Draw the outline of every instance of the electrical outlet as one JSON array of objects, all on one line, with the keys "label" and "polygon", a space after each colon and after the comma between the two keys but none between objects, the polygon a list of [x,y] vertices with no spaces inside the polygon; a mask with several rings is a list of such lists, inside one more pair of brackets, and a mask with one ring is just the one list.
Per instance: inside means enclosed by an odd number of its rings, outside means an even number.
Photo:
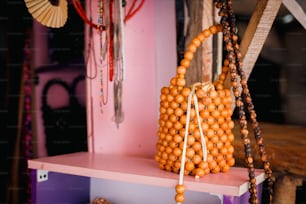
[{"label": "electrical outlet", "polygon": [[46,170],[37,170],[37,182],[41,182],[49,180],[48,179],[48,171]]}]

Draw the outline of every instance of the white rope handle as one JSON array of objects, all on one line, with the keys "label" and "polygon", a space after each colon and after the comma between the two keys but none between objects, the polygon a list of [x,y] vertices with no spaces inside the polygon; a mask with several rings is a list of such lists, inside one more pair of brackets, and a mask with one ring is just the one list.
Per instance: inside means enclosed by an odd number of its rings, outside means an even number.
[{"label": "white rope handle", "polygon": [[196,112],[197,120],[197,121],[199,128],[201,140],[203,156],[203,161],[206,162],[207,160],[207,153],[208,155],[205,138],[202,130],[201,123],[201,118],[199,114],[199,110],[198,101],[196,94],[196,87],[200,85],[207,91],[212,88],[214,86],[210,83],[203,83],[205,84],[200,83],[196,83],[192,85],[192,88],[190,93],[188,96],[186,123],[185,129],[184,142],[182,154],[181,166],[179,174],[179,184],[182,185],[183,183],[184,172],[185,166],[186,157],[187,141],[189,133],[188,128],[189,130],[190,117],[190,113],[192,101],[193,98],[194,102]]}]

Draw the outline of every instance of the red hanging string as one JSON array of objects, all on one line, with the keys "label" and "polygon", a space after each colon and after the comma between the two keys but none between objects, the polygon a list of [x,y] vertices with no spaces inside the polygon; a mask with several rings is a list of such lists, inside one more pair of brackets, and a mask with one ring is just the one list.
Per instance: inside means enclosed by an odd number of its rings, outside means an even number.
[{"label": "red hanging string", "polygon": [[[94,27],[96,29],[105,31],[105,26],[101,26],[94,23],[89,19],[88,19],[80,1],[78,0],[71,0],[72,3],[79,16],[83,19],[82,20],[90,26]],[[135,5],[138,0],[134,0],[126,16],[125,17],[124,22],[126,22],[132,18],[142,7],[145,1],[146,0],[142,0],[136,8],[134,10]]]},{"label": "red hanging string", "polygon": [[113,48],[114,32],[113,17],[113,0],[111,0],[109,6],[110,18],[109,37],[110,35],[109,48],[109,80],[112,81],[113,79],[114,71],[113,54],[114,54],[113,51],[114,51]]},{"label": "red hanging string", "polygon": [[73,5],[75,9],[84,22],[88,24],[90,26],[94,27],[96,29],[101,30],[105,30],[105,27],[104,26],[100,27],[102,26],[95,24],[90,20],[87,17],[79,0],[72,0]]},{"label": "red hanging string", "polygon": [[138,7],[137,7],[134,9],[135,6],[137,1],[139,0],[134,0],[126,16],[125,17],[124,22],[125,22],[132,18],[142,7],[145,1],[146,0],[142,0],[139,4]]}]

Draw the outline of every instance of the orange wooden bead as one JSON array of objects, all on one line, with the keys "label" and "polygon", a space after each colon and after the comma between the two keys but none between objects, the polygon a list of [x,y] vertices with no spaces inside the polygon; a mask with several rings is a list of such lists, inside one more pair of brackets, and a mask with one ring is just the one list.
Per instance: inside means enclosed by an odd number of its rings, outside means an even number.
[{"label": "orange wooden bead", "polygon": [[183,128],[183,124],[178,121],[179,122],[175,122],[174,124],[174,128],[177,130],[179,130]]},{"label": "orange wooden bead", "polygon": [[176,143],[180,143],[183,139],[183,137],[178,134],[175,134],[173,137],[173,141]]},{"label": "orange wooden bead", "polygon": [[213,90],[211,90],[209,94],[209,96],[213,99],[217,97],[218,95],[217,91]]},{"label": "orange wooden bead", "polygon": [[191,148],[187,148],[186,153],[186,157],[191,158],[195,155],[195,151]]},{"label": "orange wooden bead", "polygon": [[194,136],[190,135],[189,137],[188,135],[187,142],[188,145],[193,145],[194,144],[196,140]]},{"label": "orange wooden bead", "polygon": [[207,119],[210,115],[209,111],[207,110],[202,110],[201,112],[200,110],[200,115],[203,119]]},{"label": "orange wooden bead", "polygon": [[174,168],[175,168],[179,169],[181,165],[181,162],[179,161],[175,161],[174,164]]},{"label": "orange wooden bead", "polygon": [[170,93],[169,92],[169,88],[168,87],[164,87],[161,89],[161,93],[166,94]]},{"label": "orange wooden bead", "polygon": [[213,129],[208,129],[206,132],[205,136],[210,139],[214,137],[215,136],[214,131]]},{"label": "orange wooden bead", "polygon": [[180,122],[185,125],[186,123],[187,116],[186,115],[182,115],[180,118]]},{"label": "orange wooden bead", "polygon": [[186,80],[183,78],[177,78],[176,82],[178,86],[182,86],[182,87],[186,85]]},{"label": "orange wooden bead", "polygon": [[229,171],[230,167],[228,164],[225,164],[221,169],[222,172],[225,173]]},{"label": "orange wooden bead", "polygon": [[235,138],[234,134],[232,133],[227,136],[228,137],[228,141],[232,142]]},{"label": "orange wooden bead", "polygon": [[233,166],[235,163],[235,159],[233,158],[231,158],[227,160],[227,164],[230,166]]},{"label": "orange wooden bead", "polygon": [[219,154],[219,152],[217,148],[212,148],[214,149],[210,150],[210,154],[215,157]]},{"label": "orange wooden bead", "polygon": [[208,150],[210,151],[213,150],[214,145],[213,144],[211,141],[208,141],[206,144],[207,151]]},{"label": "orange wooden bead", "polygon": [[180,106],[182,109],[182,110],[186,111],[188,107],[188,105],[187,101],[183,101],[180,105]]},{"label": "orange wooden bead", "polygon": [[170,84],[173,86],[177,85],[176,84],[176,79],[178,78],[174,77],[170,80]]},{"label": "orange wooden bead", "polygon": [[208,162],[208,165],[211,170],[217,167],[217,162],[214,160],[210,161],[212,162]]},{"label": "orange wooden bead", "polygon": [[184,96],[183,96],[180,94],[179,94],[175,96],[175,101],[180,104],[184,101]]},{"label": "orange wooden bead", "polygon": [[194,155],[192,159],[192,161],[195,165],[199,164],[202,160],[202,157],[199,155]]},{"label": "orange wooden bead", "polygon": [[222,147],[220,150],[220,153],[223,155],[227,155],[228,153],[228,149],[226,147]]},{"label": "orange wooden bead", "polygon": [[200,168],[199,168],[195,169],[195,170],[194,174],[195,172],[195,176],[202,177],[206,174],[205,173],[204,169]]},{"label": "orange wooden bead", "polygon": [[207,169],[208,167],[208,162],[201,161],[198,165],[199,168],[203,169]]},{"label": "orange wooden bead", "polygon": [[177,74],[181,74],[185,75],[186,71],[186,67],[180,66],[178,66],[177,69]]},{"label": "orange wooden bead", "polygon": [[181,193],[181,194],[185,192],[185,190],[186,190],[184,185],[182,184],[177,184],[175,188],[177,193]]},{"label": "orange wooden bead", "polygon": [[178,203],[183,203],[185,199],[184,198],[184,194],[180,193],[177,193],[175,197],[175,201]]},{"label": "orange wooden bead", "polygon": [[206,30],[203,30],[202,34],[203,34],[205,38],[207,38],[211,35],[211,31],[208,29],[204,29]]},{"label": "orange wooden bead", "polygon": [[211,172],[214,173],[219,173],[221,170],[219,166],[214,167],[216,168],[211,169]]},{"label": "orange wooden bead", "polygon": [[191,43],[197,47],[201,44],[201,42],[198,38],[194,38]]},{"label": "orange wooden bead", "polygon": [[216,34],[218,31],[217,27],[214,25],[212,26],[210,26],[209,29],[211,33],[212,34]]},{"label": "orange wooden bead", "polygon": [[173,163],[177,160],[177,157],[173,154],[169,154],[168,159],[173,162],[172,165],[173,167]]},{"label": "orange wooden bead", "polygon": [[166,164],[165,166],[165,170],[171,172],[172,168],[171,165]]},{"label": "orange wooden bead", "polygon": [[192,60],[194,56],[193,52],[189,51],[186,51],[184,54],[184,58],[190,60]]},{"label": "orange wooden bead", "polygon": [[192,53],[196,52],[197,48],[195,45],[191,44],[189,46],[188,44],[187,51],[193,52]]},{"label": "orange wooden bead", "polygon": [[195,167],[194,163],[189,161],[188,160],[185,164],[185,170],[190,171],[192,171]]},{"label": "orange wooden bead", "polygon": [[200,142],[195,142],[192,146],[192,148],[196,151],[197,151],[201,150],[202,146]]},{"label": "orange wooden bead", "polygon": [[176,147],[175,149],[174,147],[173,154],[178,157],[181,156],[182,152],[182,150],[180,148]]},{"label": "orange wooden bead", "polygon": [[230,153],[234,153],[234,147],[231,145],[227,147],[228,152]]},{"label": "orange wooden bead", "polygon": [[227,166],[226,160],[223,159],[223,160],[218,161],[218,166],[222,169],[226,164]]},{"label": "orange wooden bead", "polygon": [[183,88],[181,92],[182,96],[187,97],[188,97],[191,91],[190,88],[184,87],[186,88]]},{"label": "orange wooden bead", "polygon": [[181,60],[180,65],[183,67],[188,68],[190,65],[190,60],[186,59],[182,59],[184,60]]}]

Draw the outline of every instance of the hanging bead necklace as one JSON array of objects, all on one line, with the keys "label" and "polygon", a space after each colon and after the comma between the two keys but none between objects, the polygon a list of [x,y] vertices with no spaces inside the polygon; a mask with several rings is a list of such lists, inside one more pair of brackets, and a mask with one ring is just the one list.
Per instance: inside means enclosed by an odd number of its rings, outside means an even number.
[{"label": "hanging bead necklace", "polygon": [[109,17],[110,21],[109,28],[109,48],[108,52],[109,60],[109,81],[113,81],[114,71],[114,58],[113,60],[114,52],[114,30],[113,13],[113,6],[114,0],[110,0],[109,5]]},{"label": "hanging bead necklace", "polygon": [[[248,137],[249,131],[248,131],[246,115],[244,105],[245,103],[250,115],[250,119],[252,127],[254,131],[254,136],[258,145],[261,159],[263,163],[264,169],[266,175],[268,180],[269,194],[269,203],[272,204],[272,199],[274,179],[272,175],[272,172],[264,146],[263,139],[260,135],[261,132],[256,118],[256,114],[254,108],[247,84],[247,80],[244,73],[242,69],[242,58],[238,42],[237,29],[236,22],[232,6],[232,1],[219,0],[217,3],[217,7],[220,8],[221,22],[223,26],[223,30],[225,43],[225,48],[227,52],[227,58],[229,61],[228,67],[230,72],[233,91],[234,95],[236,99],[236,106],[238,110],[239,118],[239,122],[241,129],[241,137],[243,141],[245,149],[245,157],[247,165],[249,169],[249,184],[250,182],[249,188],[250,196],[249,203],[254,204],[258,204],[257,194],[256,183],[254,161],[251,149],[250,138]],[[240,76],[240,82],[242,90],[240,94],[238,83],[238,76]]]},{"label": "hanging bead necklace", "polygon": [[[103,0],[99,0],[98,17],[99,28],[101,28],[98,30],[99,34],[100,54],[99,58],[100,62],[100,97],[100,110],[102,114],[103,112],[103,108],[102,110],[103,105],[106,105],[108,101],[108,81],[106,78],[105,83],[105,88],[104,85],[104,75],[103,71],[104,67],[104,63],[103,63],[105,60],[107,52],[108,40],[107,34],[104,31],[103,33],[105,27],[105,23],[104,19],[105,15],[104,2]],[[106,66],[106,69],[108,73],[108,66]],[[108,62],[107,65],[109,64]]]},{"label": "hanging bead necklace", "polygon": [[[99,27],[96,25],[94,26],[90,26],[88,30],[88,40],[87,49],[85,57],[85,66],[89,68],[89,72],[90,73],[86,72],[86,77],[90,79],[93,79],[97,77],[97,64],[95,51],[94,47],[93,36],[93,28]],[[79,14],[79,15],[84,16],[85,19],[85,14],[82,13],[84,12],[81,6],[80,4],[79,6],[79,1],[73,0],[73,4],[77,10]],[[92,17],[91,15],[92,13],[91,8],[92,10],[91,1],[89,1],[89,6],[90,20],[84,22],[91,22]],[[91,64],[89,63],[90,61],[90,57],[92,57],[94,64],[94,73],[93,73]],[[94,25],[93,23],[92,25]],[[87,17],[86,18],[87,20]]]},{"label": "hanging bead necklace", "polygon": [[[88,68],[90,55],[92,56],[95,67],[95,72],[90,71],[87,75],[88,79],[93,79],[97,77],[97,66],[100,66],[99,73],[99,80],[100,84],[99,95],[100,112],[103,113],[103,106],[108,103],[108,83],[114,81],[114,112],[115,110],[114,119],[118,127],[123,120],[122,103],[122,83],[124,79],[125,71],[124,49],[123,36],[124,36],[123,32],[124,24],[134,16],[141,9],[144,4],[145,0],[143,0],[136,6],[138,0],[134,0],[126,15],[123,17],[123,7],[126,7],[126,1],[122,0],[99,0],[98,5],[98,24],[93,23],[91,17],[88,19],[82,6],[79,0],[72,0],[73,6],[83,21],[89,25],[89,40],[85,62]],[[100,64],[97,63],[95,53],[93,38],[93,29],[97,30],[99,34],[99,39],[100,51],[99,60]],[[91,3],[90,8],[91,10]]]},{"label": "hanging bead necklace", "polygon": [[114,113],[115,111],[114,117],[113,117],[118,129],[120,123],[122,122],[124,118],[124,114],[122,110],[122,95],[123,87],[122,82],[123,84],[125,70],[124,47],[124,39],[123,41],[124,33],[124,28],[123,9],[122,0],[114,0],[114,18],[113,22],[114,26],[114,42],[113,40],[114,46],[114,64],[115,72],[114,85],[114,90],[113,88],[114,94]]}]

